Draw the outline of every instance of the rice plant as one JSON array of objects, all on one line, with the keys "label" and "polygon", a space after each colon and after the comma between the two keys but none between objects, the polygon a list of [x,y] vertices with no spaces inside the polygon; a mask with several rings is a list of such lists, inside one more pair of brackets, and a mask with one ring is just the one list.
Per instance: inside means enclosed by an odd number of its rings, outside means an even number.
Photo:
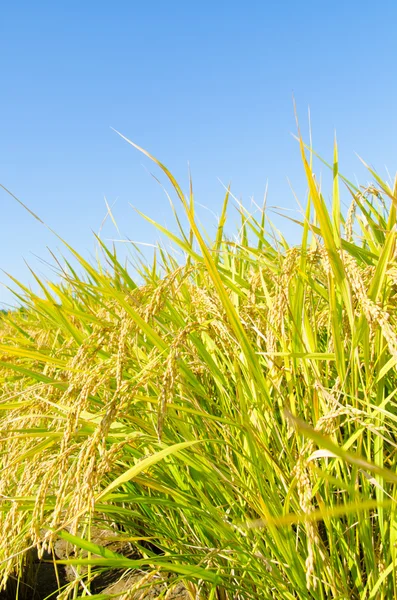
[{"label": "rice plant", "polygon": [[[389,599],[397,597],[396,447],[397,283],[396,244],[397,185],[390,186],[369,170],[374,183],[361,189],[339,175],[337,148],[334,152],[332,206],[328,208],[311,167],[311,154],[299,140],[309,193],[301,222],[301,245],[291,247],[282,236],[276,237],[265,210],[252,214],[238,204],[241,221],[237,238],[230,239],[224,231],[231,193],[226,194],[215,237],[211,244],[197,223],[192,184],[187,196],[167,168],[149,155],[166,176],[189,225],[185,231],[178,216],[179,236],[147,217],[182,252],[180,262],[163,246],[159,246],[151,265],[136,251],[134,269],[123,264],[114,249],[97,240],[104,259],[93,266],[65,243],[66,257],[53,256],[58,270],[57,283],[38,280],[39,295],[13,279],[21,309],[0,315],[0,459],[0,578],[3,588],[9,579],[23,580],[32,547],[48,558],[59,540],[70,543],[71,554],[60,561],[52,554],[55,569],[67,564],[75,576],[66,587],[59,586],[58,599],[117,597],[93,592],[98,574],[114,569],[145,574],[138,586],[118,598],[137,598],[163,579],[167,584],[159,597],[167,598],[182,581],[189,598],[215,600],[292,599]],[[340,184],[352,201],[346,215],[341,211]],[[110,542],[130,544],[132,555],[109,548]],[[95,528],[108,533],[101,545],[93,537]],[[24,592],[22,584],[16,584],[16,598]]]}]

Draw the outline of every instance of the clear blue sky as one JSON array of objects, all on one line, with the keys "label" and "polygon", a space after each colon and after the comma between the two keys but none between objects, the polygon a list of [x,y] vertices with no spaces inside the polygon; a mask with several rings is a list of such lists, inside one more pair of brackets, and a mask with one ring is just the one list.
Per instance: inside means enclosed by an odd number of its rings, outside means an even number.
[{"label": "clear blue sky", "polygon": [[[218,213],[224,192],[218,180],[232,183],[233,193],[248,203],[252,195],[259,202],[269,180],[269,203],[289,208],[296,206],[287,182],[288,176],[304,202],[304,187],[297,145],[290,134],[295,129],[291,95],[295,95],[303,128],[307,132],[307,107],[311,108],[315,148],[326,158],[331,158],[333,135],[337,130],[343,172],[350,177],[364,175],[355,151],[385,175],[385,164],[393,174],[397,167],[396,69],[397,51],[397,2],[388,0],[378,3],[357,0],[313,1],[197,1],[39,2],[2,2],[0,22],[0,182],[38,213],[45,221],[87,257],[95,250],[91,230],[97,231],[105,212],[104,196],[112,203],[123,234],[135,240],[154,242],[159,236],[133,212],[129,202],[164,224],[171,224],[171,213],[163,193],[147,172],[148,162],[109,128],[114,127],[158,156],[186,186],[188,160],[192,169],[197,201]],[[45,247],[58,248],[57,240],[0,189],[0,267],[26,282],[31,281],[24,259],[40,272],[48,273],[35,256],[49,258]],[[10,301],[10,294],[0,289],[0,302]],[[110,226],[105,228],[104,237],[118,237]],[[283,225],[288,236],[290,226]]]}]

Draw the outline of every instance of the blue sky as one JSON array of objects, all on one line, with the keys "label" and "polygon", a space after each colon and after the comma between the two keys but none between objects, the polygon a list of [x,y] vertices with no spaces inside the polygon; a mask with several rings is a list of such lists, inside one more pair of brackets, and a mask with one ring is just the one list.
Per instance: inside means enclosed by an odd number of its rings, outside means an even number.
[{"label": "blue sky", "polygon": [[[385,165],[393,175],[397,167],[396,69],[397,49],[397,3],[389,0],[378,3],[362,1],[218,1],[182,2],[178,1],[60,2],[15,2],[2,2],[0,18],[0,181],[87,258],[94,250],[92,230],[97,231],[106,212],[104,196],[112,203],[117,200],[114,211],[123,235],[135,240],[154,243],[159,235],[136,215],[130,203],[165,225],[172,226],[172,215],[164,194],[148,173],[151,164],[110,129],[116,128],[165,162],[186,188],[189,161],[195,185],[196,200],[218,214],[224,193],[220,181],[232,183],[233,193],[248,205],[252,196],[260,203],[267,180],[269,184],[269,204],[296,209],[287,176],[303,202],[305,189],[297,145],[290,133],[295,131],[292,96],[296,99],[303,131],[307,135],[307,108],[311,109],[314,146],[325,158],[331,159],[334,130],[339,138],[341,168],[347,177],[365,179],[356,151],[386,177]],[[1,189],[0,267],[25,282],[31,281],[24,259],[37,271],[49,274],[37,257],[48,259],[47,247],[56,250],[60,243]],[[211,230],[212,214],[202,209],[203,221]],[[295,236],[287,222],[276,221],[287,235]],[[104,239],[118,236],[109,225],[103,231]],[[0,288],[0,302],[10,302],[10,293]],[[327,178],[324,172],[324,190],[327,195]]]}]

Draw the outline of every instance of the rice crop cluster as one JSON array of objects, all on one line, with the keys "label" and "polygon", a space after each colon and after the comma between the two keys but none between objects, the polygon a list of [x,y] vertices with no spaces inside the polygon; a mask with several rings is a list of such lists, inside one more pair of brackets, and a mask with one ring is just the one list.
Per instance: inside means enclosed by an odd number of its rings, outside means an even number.
[{"label": "rice crop cluster", "polygon": [[[370,168],[371,186],[357,187],[339,175],[336,147],[332,166],[332,197],[329,208],[311,167],[312,155],[299,140],[309,193],[301,220],[302,242],[293,247],[272,227],[265,209],[252,214],[238,204],[241,222],[236,238],[228,238],[224,230],[230,194],[226,194],[214,241],[210,241],[197,223],[192,186],[186,195],[168,170],[154,159],[167,178],[188,223],[185,231],[177,215],[178,235],[153,222],[181,252],[181,261],[160,245],[151,265],[135,252],[136,268],[128,269],[113,250],[97,239],[105,260],[93,266],[66,244],[72,262],[57,255],[58,277],[55,283],[37,280],[41,291],[36,294],[14,280],[22,308],[0,316],[0,585],[25,576],[32,547],[46,558],[60,538],[74,548],[68,559],[54,560],[54,569],[66,564],[74,569],[75,579],[58,591],[58,598],[111,598],[89,592],[99,571],[143,571],[146,589],[164,578],[168,588],[158,597],[167,598],[181,581],[192,599],[218,600],[315,599],[391,599],[397,597],[396,447],[397,283],[396,242],[397,186],[388,185]],[[131,557],[94,542],[92,534],[95,527],[108,532],[108,540],[129,544],[135,553]],[[344,216],[340,206],[340,186],[352,203]],[[130,590],[122,599],[135,598]]]}]

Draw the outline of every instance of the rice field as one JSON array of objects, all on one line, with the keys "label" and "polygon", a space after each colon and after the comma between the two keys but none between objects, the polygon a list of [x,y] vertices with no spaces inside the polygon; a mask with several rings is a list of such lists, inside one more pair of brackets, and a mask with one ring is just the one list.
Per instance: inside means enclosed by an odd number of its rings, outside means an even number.
[{"label": "rice field", "polygon": [[[58,572],[67,567],[73,575],[51,598],[139,599],[163,582],[158,598],[169,599],[182,586],[186,598],[212,600],[306,599],[387,600],[397,597],[396,444],[397,410],[397,283],[396,238],[397,185],[389,185],[369,168],[370,185],[358,188],[339,174],[336,146],[332,171],[331,206],[326,202],[312,168],[312,154],[300,139],[301,156],[309,191],[301,222],[301,244],[292,246],[273,227],[265,209],[251,214],[239,203],[240,223],[235,237],[227,237],[224,226],[233,200],[227,191],[214,239],[210,241],[197,222],[192,187],[186,195],[171,173],[152,156],[175,195],[178,236],[149,219],[180,250],[181,261],[163,245],[158,247],[151,264],[136,251],[134,269],[120,261],[115,250],[97,239],[104,260],[92,265],[65,243],[65,256],[53,256],[57,274],[53,282],[37,279],[39,294],[12,280],[21,309],[0,315],[0,584],[4,589],[12,582],[15,598],[29,598],[24,581],[30,569],[33,549]],[[140,572],[141,579],[120,595],[95,591],[95,580],[116,568],[119,577]],[[349,211],[341,211],[340,186],[350,199]],[[54,549],[62,541],[70,551],[60,560]],[[177,214],[183,214],[189,225],[184,229]],[[102,531],[100,543],[93,533]]]}]

